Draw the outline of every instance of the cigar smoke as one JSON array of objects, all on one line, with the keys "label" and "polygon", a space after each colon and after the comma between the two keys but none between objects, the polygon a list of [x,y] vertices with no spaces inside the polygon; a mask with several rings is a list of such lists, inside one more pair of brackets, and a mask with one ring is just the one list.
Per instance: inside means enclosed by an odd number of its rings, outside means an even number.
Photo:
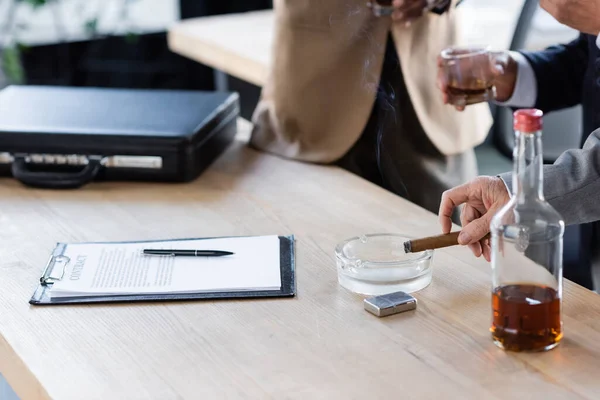
[{"label": "cigar smoke", "polygon": [[[383,63],[389,63],[388,41],[392,40],[391,35],[387,35],[383,40],[374,37],[372,24],[379,23],[379,19],[370,19],[371,23],[363,23],[357,31],[354,40],[366,40],[368,44],[368,50],[362,65],[362,78],[361,87],[375,97],[373,113],[377,113],[376,120],[377,141],[375,147],[377,163],[382,182],[392,191],[410,201],[410,196],[407,188],[403,181],[401,173],[398,168],[399,160],[392,159],[389,152],[386,142],[387,135],[402,134],[398,130],[403,128],[398,120],[402,97],[398,95],[392,82],[387,81],[380,71],[376,67],[377,61],[383,59]],[[362,6],[357,13],[373,13],[370,9]],[[394,69],[401,68],[398,60],[394,56]],[[389,64],[383,68],[389,69]],[[391,145],[396,141],[392,140]],[[347,18],[351,17],[350,13]]]},{"label": "cigar smoke", "polygon": [[[392,160],[386,147],[386,137],[397,132],[401,127],[398,121],[401,97],[397,95],[395,87],[389,82],[382,80],[377,61],[386,57],[387,40],[392,40],[388,35],[383,40],[374,37],[374,25],[381,22],[376,18],[371,18],[372,10],[362,4],[347,4],[341,14],[329,14],[329,25],[332,29],[341,24],[350,25],[355,29],[347,29],[351,34],[347,40],[358,45],[365,45],[360,41],[366,41],[367,49],[362,65],[361,82],[353,84],[359,84],[361,89],[366,91],[375,98],[373,113],[377,113],[376,141],[374,145],[378,167],[382,180],[390,190],[393,186],[393,191],[405,198],[411,200],[398,168],[398,160]],[[367,12],[370,18],[365,18]],[[401,68],[398,62],[397,68]]]}]

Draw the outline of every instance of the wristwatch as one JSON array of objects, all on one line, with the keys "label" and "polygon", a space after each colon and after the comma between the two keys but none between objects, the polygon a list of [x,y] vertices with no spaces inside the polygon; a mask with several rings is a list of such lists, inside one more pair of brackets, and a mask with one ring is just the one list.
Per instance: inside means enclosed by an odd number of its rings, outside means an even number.
[{"label": "wristwatch", "polygon": [[[371,8],[374,15],[378,17],[391,15],[394,12],[395,8],[392,4],[392,0],[367,0],[367,7]],[[427,5],[423,11],[430,11],[436,13],[442,13],[446,11],[452,0],[427,0]]]},{"label": "wristwatch", "polygon": [[367,3],[367,7],[371,8],[373,13],[376,17],[387,16],[391,15],[395,9],[392,5],[392,0],[373,0],[375,1],[368,0]]},{"label": "wristwatch", "polygon": [[431,11],[432,12],[441,14],[447,10],[451,2],[451,0],[427,0],[428,5],[426,8],[427,11]]}]

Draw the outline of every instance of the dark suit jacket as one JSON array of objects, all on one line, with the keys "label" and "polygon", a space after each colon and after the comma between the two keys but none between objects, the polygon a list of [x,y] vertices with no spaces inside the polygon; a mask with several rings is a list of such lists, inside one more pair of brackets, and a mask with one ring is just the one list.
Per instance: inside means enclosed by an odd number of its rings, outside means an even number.
[{"label": "dark suit jacket", "polygon": [[568,44],[549,47],[543,51],[533,52],[521,52],[527,59],[535,71],[537,82],[537,99],[535,107],[541,109],[544,113],[581,104],[583,109],[583,125],[582,146],[589,134],[600,127],[600,52],[596,44],[596,36],[580,34],[578,38]]}]

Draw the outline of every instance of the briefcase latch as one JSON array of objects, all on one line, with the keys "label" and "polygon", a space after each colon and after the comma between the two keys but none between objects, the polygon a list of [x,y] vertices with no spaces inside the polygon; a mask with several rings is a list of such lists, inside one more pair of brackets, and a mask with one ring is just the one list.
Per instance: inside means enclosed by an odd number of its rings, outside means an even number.
[{"label": "briefcase latch", "polygon": [[129,168],[152,169],[161,169],[163,165],[162,157],[158,156],[143,156],[113,155],[115,156],[104,157],[102,160],[102,166],[109,168],[113,167],[116,168]]}]

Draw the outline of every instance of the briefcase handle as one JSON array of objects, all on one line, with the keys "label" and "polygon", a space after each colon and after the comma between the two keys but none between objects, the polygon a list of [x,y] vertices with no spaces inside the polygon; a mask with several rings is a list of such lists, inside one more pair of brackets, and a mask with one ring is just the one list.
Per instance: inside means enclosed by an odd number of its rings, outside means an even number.
[{"label": "briefcase handle", "polygon": [[102,166],[100,159],[89,159],[87,165],[80,171],[72,173],[64,172],[55,172],[31,171],[28,167],[24,156],[15,156],[12,163],[11,170],[13,177],[26,185],[39,188],[60,189],[67,189],[78,188],[90,182],[95,178]]}]

